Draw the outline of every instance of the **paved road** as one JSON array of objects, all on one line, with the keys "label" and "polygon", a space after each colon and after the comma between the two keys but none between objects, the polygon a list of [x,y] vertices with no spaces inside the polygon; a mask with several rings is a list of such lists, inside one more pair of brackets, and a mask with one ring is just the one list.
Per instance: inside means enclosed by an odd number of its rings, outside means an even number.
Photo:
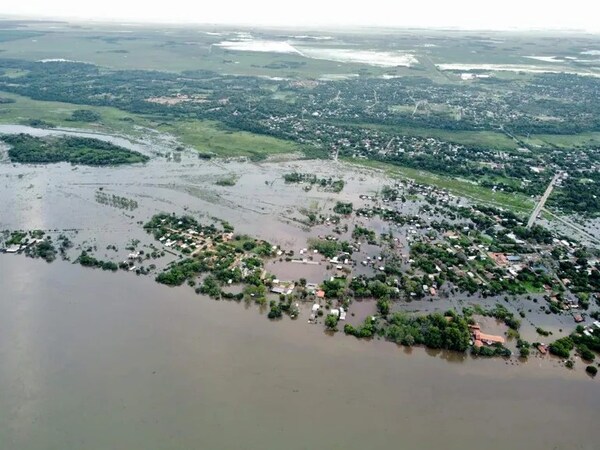
[{"label": "paved road", "polygon": [[527,228],[531,228],[534,225],[535,221],[540,213],[546,202],[553,190],[555,184],[561,175],[555,174],[543,195],[538,203],[534,209],[529,219],[527,224]]}]

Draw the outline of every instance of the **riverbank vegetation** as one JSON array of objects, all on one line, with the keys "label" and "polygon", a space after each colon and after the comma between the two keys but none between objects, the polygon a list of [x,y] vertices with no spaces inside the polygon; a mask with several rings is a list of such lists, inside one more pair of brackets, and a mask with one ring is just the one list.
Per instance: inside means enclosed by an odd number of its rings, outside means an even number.
[{"label": "riverbank vegetation", "polygon": [[344,187],[344,182],[342,179],[324,178],[318,178],[315,174],[293,172],[284,174],[283,178],[286,184],[305,184],[305,190],[309,190],[315,185],[319,187],[320,189],[331,192],[338,193],[342,191]]},{"label": "riverbank vegetation", "polygon": [[97,166],[116,165],[139,163],[148,161],[148,157],[138,152],[129,150],[119,146],[98,139],[69,136],[59,136],[37,137],[25,134],[16,135],[0,135],[0,140],[9,145],[8,155],[12,162],[31,164],[37,164],[67,162],[74,164]]}]

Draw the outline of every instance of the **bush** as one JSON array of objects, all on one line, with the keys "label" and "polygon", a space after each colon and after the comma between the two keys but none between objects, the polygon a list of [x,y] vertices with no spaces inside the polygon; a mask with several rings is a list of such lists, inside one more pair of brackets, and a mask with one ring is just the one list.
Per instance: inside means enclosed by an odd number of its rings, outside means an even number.
[{"label": "bush", "polygon": [[551,353],[557,356],[564,358],[569,358],[571,350],[573,350],[574,346],[572,339],[568,337],[564,337],[550,344],[549,349]]},{"label": "bush", "polygon": [[73,121],[84,122],[98,122],[101,118],[100,114],[95,111],[82,109],[72,111],[72,114],[69,120]]},{"label": "bush", "polygon": [[574,367],[574,361],[572,360],[567,360],[565,363],[565,367],[571,369]]},{"label": "bush", "polygon": [[384,298],[380,298],[377,302],[377,308],[379,312],[382,316],[386,316],[389,314],[390,310],[390,302],[389,300]]},{"label": "bush", "polygon": [[595,376],[596,375],[598,371],[597,367],[590,365],[588,365],[585,370],[586,370],[586,372],[593,376]]},{"label": "bush", "polygon": [[332,314],[328,314],[325,320],[325,325],[327,329],[332,330],[337,330],[338,318],[336,315]]},{"label": "bush", "polygon": [[270,319],[274,319],[282,317],[282,310],[281,305],[278,305],[275,301],[271,301],[270,304],[270,310],[268,314],[268,318]]},{"label": "bush", "polygon": [[540,327],[537,327],[536,330],[537,333],[543,336],[548,336],[552,333],[550,332],[545,330]]},{"label": "bush", "polygon": [[586,360],[587,361],[594,361],[595,357],[595,354],[584,344],[582,344],[578,346],[578,351],[582,359]]}]

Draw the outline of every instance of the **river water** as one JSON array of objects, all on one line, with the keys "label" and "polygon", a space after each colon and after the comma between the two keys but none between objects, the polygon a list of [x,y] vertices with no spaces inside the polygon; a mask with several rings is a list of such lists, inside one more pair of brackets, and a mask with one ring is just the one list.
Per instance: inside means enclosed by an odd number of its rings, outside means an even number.
[{"label": "river water", "polygon": [[172,289],[156,285],[152,280],[123,273],[112,274],[59,262],[51,264],[14,255],[0,255],[0,441],[6,450],[123,449],[383,449],[462,448],[595,449],[600,390],[582,371],[572,372],[537,359],[516,367],[499,360],[449,359],[440,353],[435,358],[418,348],[409,354],[390,343],[360,341],[340,335],[328,337],[320,327],[307,327],[304,321],[269,322],[264,317],[237,304],[203,299],[187,289]]}]

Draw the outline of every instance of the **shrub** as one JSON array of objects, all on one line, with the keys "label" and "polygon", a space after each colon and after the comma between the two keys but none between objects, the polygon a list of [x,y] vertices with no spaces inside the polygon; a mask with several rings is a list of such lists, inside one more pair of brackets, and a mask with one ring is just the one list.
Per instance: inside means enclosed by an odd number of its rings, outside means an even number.
[{"label": "shrub", "polygon": [[574,348],[574,344],[571,338],[567,337],[564,337],[550,344],[549,349],[551,353],[557,356],[564,358],[568,358],[572,349]]}]

